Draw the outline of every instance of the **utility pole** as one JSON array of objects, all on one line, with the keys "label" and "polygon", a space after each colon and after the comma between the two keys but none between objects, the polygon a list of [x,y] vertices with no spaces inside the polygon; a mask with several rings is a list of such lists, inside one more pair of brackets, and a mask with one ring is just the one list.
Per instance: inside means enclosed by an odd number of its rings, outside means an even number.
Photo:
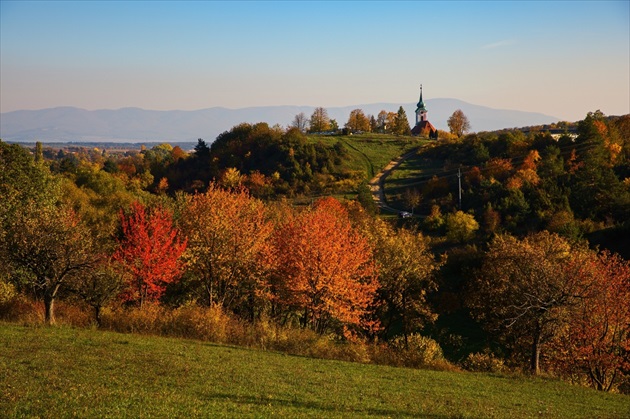
[{"label": "utility pole", "polygon": [[462,189],[461,184],[461,167],[459,167],[457,177],[458,175],[458,188],[459,206],[459,210],[463,209],[462,208],[462,197],[461,193]]}]

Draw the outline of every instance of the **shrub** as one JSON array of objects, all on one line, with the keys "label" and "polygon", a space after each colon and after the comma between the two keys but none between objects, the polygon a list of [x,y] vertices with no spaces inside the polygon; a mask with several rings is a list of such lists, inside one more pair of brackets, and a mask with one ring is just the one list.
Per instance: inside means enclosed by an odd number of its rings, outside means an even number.
[{"label": "shrub", "polygon": [[11,301],[17,297],[17,292],[14,285],[10,283],[3,281],[5,280],[0,279],[0,307],[11,302]]},{"label": "shrub", "polygon": [[507,368],[506,367],[503,360],[494,356],[492,353],[486,352],[481,353],[473,353],[469,354],[462,364],[463,368],[469,371],[478,372],[491,372],[495,373],[500,372],[505,372]]},{"label": "shrub", "polygon": [[407,344],[405,344],[405,340],[403,336],[397,337],[391,341],[390,346],[396,354],[396,365],[418,368],[419,367],[442,367],[448,364],[443,355],[443,351],[437,342],[430,338],[417,334],[412,334],[407,336]]}]

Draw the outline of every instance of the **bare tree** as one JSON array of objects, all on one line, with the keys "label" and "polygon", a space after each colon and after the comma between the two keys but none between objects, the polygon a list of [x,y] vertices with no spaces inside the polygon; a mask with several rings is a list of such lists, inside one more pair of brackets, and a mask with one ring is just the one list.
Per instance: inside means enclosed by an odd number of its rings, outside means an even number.
[{"label": "bare tree", "polygon": [[292,127],[294,127],[304,133],[308,130],[309,121],[306,115],[302,112],[300,112],[300,113],[296,115],[290,125]]}]

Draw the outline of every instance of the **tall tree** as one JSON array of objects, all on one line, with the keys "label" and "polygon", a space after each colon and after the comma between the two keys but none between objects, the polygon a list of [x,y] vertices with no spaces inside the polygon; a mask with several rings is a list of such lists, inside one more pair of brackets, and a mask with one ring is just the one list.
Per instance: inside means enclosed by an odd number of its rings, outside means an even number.
[{"label": "tall tree", "polygon": [[188,268],[198,280],[208,305],[219,304],[244,316],[254,317],[254,303],[266,293],[266,258],[268,242],[272,229],[262,202],[251,197],[245,189],[239,187],[227,192],[212,182],[206,193],[184,197],[183,208],[180,223],[182,229],[188,238],[188,249],[185,255]]},{"label": "tall tree", "polygon": [[92,253],[92,241],[90,231],[81,223],[72,209],[50,207],[29,203],[21,208],[20,212],[6,222],[4,233],[0,238],[0,249],[5,261],[15,268],[14,275],[19,275],[16,279],[21,286],[31,289],[36,295],[43,297],[45,308],[45,321],[49,324],[55,324],[54,304],[60,290],[73,276],[79,275],[91,267],[95,259]]},{"label": "tall tree", "polygon": [[314,133],[328,131],[330,128],[330,119],[328,113],[326,109],[322,107],[317,107],[314,111],[310,118],[310,127],[309,131]]},{"label": "tall tree", "polygon": [[379,299],[383,304],[379,306],[379,319],[384,328],[384,334],[389,335],[396,332],[396,326],[400,326],[405,344],[410,334],[420,331],[425,326],[433,322],[437,317],[428,301],[428,293],[437,290],[435,275],[440,266],[431,253],[426,239],[420,234],[406,229],[395,229],[381,219],[370,217],[363,217],[361,232],[365,232],[373,246],[379,275]]},{"label": "tall tree", "polygon": [[118,262],[130,273],[130,278],[124,298],[129,301],[137,302],[142,309],[144,302],[151,300],[158,300],[164,292],[167,284],[173,282],[178,279],[182,272],[182,263],[180,258],[186,247],[186,240],[182,240],[178,235],[178,230],[173,226],[172,217],[168,211],[160,207],[149,209],[136,200],[131,206],[130,212],[127,216],[121,209],[120,215],[122,230],[122,236],[113,257]]},{"label": "tall tree", "polygon": [[568,310],[585,296],[578,275],[567,266],[579,267],[580,263],[572,264],[568,263],[583,254],[583,249],[570,246],[568,242],[556,235],[543,231],[520,240],[508,235],[498,235],[491,243],[480,270],[472,288],[471,308],[476,317],[483,322],[490,331],[500,331],[503,337],[512,339],[523,338],[529,340],[530,352],[530,369],[533,374],[540,373],[540,356],[543,346],[557,334],[566,321]]},{"label": "tall tree", "polygon": [[394,128],[394,133],[398,135],[410,135],[411,131],[406,113],[401,105],[395,117]]},{"label": "tall tree", "polygon": [[379,130],[384,133],[387,129],[388,116],[388,112],[384,110],[381,110],[378,114],[376,120],[376,124]]},{"label": "tall tree", "polygon": [[274,285],[277,300],[280,305],[298,314],[304,327],[309,327],[320,333],[330,330],[343,333],[359,329],[369,329],[375,325],[367,319],[371,307],[375,300],[378,284],[370,244],[350,224],[347,212],[334,198],[327,198],[315,204],[312,209],[293,216],[278,229],[275,238],[276,277]]},{"label": "tall tree", "polygon": [[630,374],[630,302],[630,263],[617,255],[605,251],[598,254],[590,250],[586,258],[573,262],[580,264],[572,269],[579,277],[585,290],[584,298],[578,299],[575,307],[571,312],[567,323],[560,330],[552,345],[554,350],[551,355],[557,371],[569,377],[588,380],[593,387],[599,390],[609,391]]},{"label": "tall tree", "polygon": [[290,126],[296,128],[303,133],[305,133],[306,132],[308,127],[309,121],[306,115],[302,112],[298,113],[298,115],[297,113],[292,121]]},{"label": "tall tree", "polygon": [[363,131],[370,131],[370,122],[361,109],[355,109],[350,112],[349,118],[345,126],[348,130],[352,132]]},{"label": "tall tree", "polygon": [[451,133],[460,137],[466,133],[470,130],[470,124],[468,119],[461,109],[457,109],[449,118],[447,122]]}]

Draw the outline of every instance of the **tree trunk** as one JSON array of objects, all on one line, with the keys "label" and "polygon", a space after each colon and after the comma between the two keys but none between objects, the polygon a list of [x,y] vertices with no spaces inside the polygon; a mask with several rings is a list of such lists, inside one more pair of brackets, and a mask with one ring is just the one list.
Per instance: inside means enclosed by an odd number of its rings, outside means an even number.
[{"label": "tree trunk", "polygon": [[102,327],[101,326],[101,307],[100,305],[96,305],[94,306],[95,314],[95,318],[97,325],[98,328]]},{"label": "tree trunk", "polygon": [[46,324],[51,325],[55,324],[54,307],[54,303],[56,295],[61,284],[59,281],[53,288],[44,292],[45,316],[45,320]]},{"label": "tree trunk", "polygon": [[50,294],[45,294],[44,296],[45,312],[45,320],[46,324],[50,325],[54,325],[55,321],[54,312],[54,296],[48,295]]},{"label": "tree trunk", "polygon": [[540,367],[539,363],[540,359],[540,339],[541,335],[540,328],[537,328],[533,337],[532,349],[531,356],[531,365],[530,363],[531,370],[532,375],[538,375],[540,372]]}]

